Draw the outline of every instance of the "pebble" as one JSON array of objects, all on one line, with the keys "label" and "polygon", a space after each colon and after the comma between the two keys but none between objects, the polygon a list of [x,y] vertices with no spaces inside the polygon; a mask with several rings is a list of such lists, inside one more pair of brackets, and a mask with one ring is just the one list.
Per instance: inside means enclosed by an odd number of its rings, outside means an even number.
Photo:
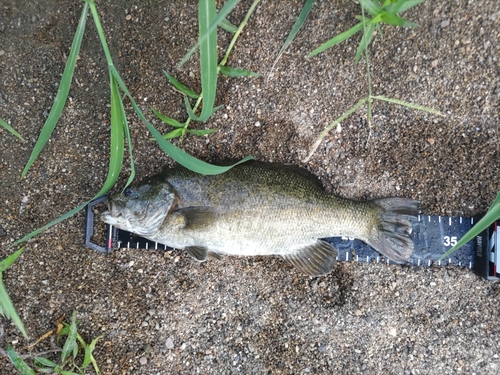
[{"label": "pebble", "polygon": [[166,344],[165,345],[167,349],[173,349],[174,347],[174,342],[172,337],[168,337],[166,341]]},{"label": "pebble", "polygon": [[143,358],[142,356],[139,360],[139,362],[141,365],[145,365],[147,362],[147,358],[143,356]]}]

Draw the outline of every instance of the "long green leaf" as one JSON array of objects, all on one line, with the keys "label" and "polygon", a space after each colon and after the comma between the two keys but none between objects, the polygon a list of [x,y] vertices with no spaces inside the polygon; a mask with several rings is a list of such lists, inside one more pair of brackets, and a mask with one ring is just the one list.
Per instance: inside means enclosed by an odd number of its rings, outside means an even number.
[{"label": "long green leaf", "polygon": [[[124,189],[130,185],[135,177],[135,165],[133,155],[133,149],[130,132],[124,107],[122,100],[120,96],[119,100],[121,116],[123,120],[123,128],[128,147],[130,163],[130,174],[128,179],[124,187]],[[119,92],[118,86],[115,79],[114,82],[117,92]]]},{"label": "long green leaf", "polygon": [[0,271],[0,305],[5,316],[13,321],[14,323],[22,333],[25,338],[28,338],[28,336],[24,326],[13,304],[3,283],[2,277],[2,273]]},{"label": "long green leaf", "polygon": [[232,33],[235,33],[237,29],[237,27],[231,23],[226,19],[223,19],[219,24],[220,27],[225,30]]},{"label": "long green leaf", "polygon": [[360,3],[362,7],[369,12],[372,16],[373,17],[375,17],[382,12],[382,8],[379,7],[374,1],[370,0],[359,0]]},{"label": "long green leaf", "polygon": [[320,53],[336,44],[337,44],[347,39],[356,33],[363,29],[363,24],[364,23],[360,22],[348,30],[340,34],[329,40],[317,48],[308,55],[308,57],[312,57]]},{"label": "long green leaf", "polygon": [[207,29],[205,34],[201,34],[197,42],[188,52],[179,63],[177,68],[183,67],[182,66],[196,50],[205,39],[209,37],[211,34],[217,27],[240,1],[241,0],[228,0],[223,7],[218,13],[216,17],[212,21]]},{"label": "long green leaf", "polygon": [[217,69],[218,65],[217,56],[217,30],[216,28],[209,32],[209,28],[212,21],[216,15],[215,0],[199,0],[199,30],[200,36],[209,34],[200,44],[200,66],[203,101],[203,107],[200,116],[192,119],[199,121],[206,121],[211,116],[216,94],[218,72]]},{"label": "long green leaf", "polygon": [[307,0],[304,5],[288,36],[280,50],[274,62],[273,61],[273,66],[274,66],[288,46],[290,45],[298,32],[304,23],[310,11],[316,0]]},{"label": "long green leaf", "polygon": [[176,161],[180,164],[189,169],[200,174],[211,175],[219,174],[224,172],[236,165],[254,158],[252,156],[248,156],[236,163],[230,166],[217,166],[202,161],[188,154],[184,151],[171,143],[165,140],[159,132],[149,123],[128,90],[126,86],[120,77],[114,66],[109,67],[121,89],[129,99],[136,113],[146,126],[153,136],[162,150],[168,154]]},{"label": "long green leaf", "polygon": [[76,31],[62,77],[52,108],[35,145],[28,161],[20,177],[24,178],[33,163],[49,139],[59,119],[66,102],[78,56],[84,31],[89,7],[88,3],[86,3],[83,8],[79,23]]},{"label": "long green leaf", "polygon": [[220,72],[222,74],[229,77],[255,77],[260,76],[260,74],[247,70],[241,68],[224,66],[219,66]]},{"label": "long green leaf", "polygon": [[61,354],[61,362],[64,362],[72,353],[74,358],[76,357],[75,350],[78,351],[77,336],[76,313],[74,310],[71,318],[70,329],[64,345]]},{"label": "long green leaf", "polygon": [[[48,359],[41,357],[35,357],[35,365],[39,365],[44,366],[55,368],[57,365],[58,364]],[[53,372],[53,369],[52,370]]]},{"label": "long green leaf", "polygon": [[399,0],[398,2],[386,8],[389,12],[396,14],[401,13],[427,0]]},{"label": "long green leaf", "polygon": [[19,356],[13,349],[11,346],[7,346],[7,347],[6,351],[9,358],[17,370],[20,371],[21,375],[36,375],[35,371],[30,368]]},{"label": "long green leaf", "polygon": [[4,127],[7,130],[12,134],[18,138],[22,141],[24,142],[25,141],[21,135],[13,128],[6,122],[4,120],[0,119],[0,126]]},{"label": "long green leaf", "polygon": [[182,93],[194,99],[198,99],[199,95],[199,94],[194,91],[190,89],[168,73],[169,72],[163,71],[170,83],[178,90]]},{"label": "long green leaf", "polygon": [[497,198],[488,211],[485,216],[470,229],[457,243],[440,258],[442,260],[474,238],[482,232],[493,223],[500,218],[500,193],[499,191]]},{"label": "long green leaf", "polygon": [[362,53],[365,48],[367,48],[373,36],[375,25],[368,25],[366,32],[363,36],[357,49],[356,57],[355,58],[355,62],[358,63],[360,59]]},{"label": "long green leaf", "polygon": [[0,264],[0,272],[3,272],[13,264],[25,249],[23,246],[22,248],[13,253],[6,258],[1,261]]},{"label": "long green leaf", "polygon": [[155,115],[161,120],[165,123],[176,128],[184,128],[185,126],[185,124],[183,124],[176,120],[175,119],[164,116],[163,114],[153,108],[150,108]]},{"label": "long green leaf", "polygon": [[178,128],[164,135],[163,136],[164,139],[171,139],[182,136],[184,134],[185,130],[184,128]]},{"label": "long green leaf", "polygon": [[124,151],[124,122],[123,113],[121,107],[121,99],[117,85],[113,75],[110,73],[111,103],[111,130],[110,153],[110,160],[106,182],[100,192],[102,194],[114,185],[117,179],[122,167]]},{"label": "long green leaf", "polygon": [[91,362],[94,364],[94,369],[96,373],[96,374],[100,374],[100,372],[93,356],[93,352],[94,350],[98,340],[102,338],[103,336],[101,335],[94,339],[89,345],[84,345],[85,349],[84,360],[82,366],[82,368],[86,368]]},{"label": "long green leaf", "polygon": [[384,96],[372,96],[372,99],[375,99],[385,101],[392,103],[397,104],[414,109],[418,110],[423,111],[441,116],[445,115],[443,114],[437,110],[430,107],[423,106],[411,103],[396,99],[390,98],[388,98]]}]

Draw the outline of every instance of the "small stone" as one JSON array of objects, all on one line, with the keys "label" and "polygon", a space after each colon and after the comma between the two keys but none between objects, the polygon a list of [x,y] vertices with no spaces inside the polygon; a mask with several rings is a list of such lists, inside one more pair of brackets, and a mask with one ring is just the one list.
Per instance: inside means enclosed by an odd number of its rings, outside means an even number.
[{"label": "small stone", "polygon": [[428,138],[427,141],[430,145],[433,145],[435,142],[436,141],[432,138]]},{"label": "small stone", "polygon": [[166,341],[166,344],[165,345],[167,349],[173,349],[174,347],[174,342],[172,337],[168,337]]},{"label": "small stone", "polygon": [[434,60],[431,62],[431,66],[432,68],[436,68],[438,64],[439,60],[437,58],[436,60]]},{"label": "small stone", "polygon": [[449,20],[445,20],[441,22],[441,27],[444,28],[448,26],[449,26],[450,22]]},{"label": "small stone", "polygon": [[141,365],[145,365],[147,362],[147,358],[143,356],[143,358],[142,356],[139,360],[139,362]]},{"label": "small stone", "polygon": [[131,19],[132,18],[130,14],[129,13],[126,17],[126,19],[127,21]]}]

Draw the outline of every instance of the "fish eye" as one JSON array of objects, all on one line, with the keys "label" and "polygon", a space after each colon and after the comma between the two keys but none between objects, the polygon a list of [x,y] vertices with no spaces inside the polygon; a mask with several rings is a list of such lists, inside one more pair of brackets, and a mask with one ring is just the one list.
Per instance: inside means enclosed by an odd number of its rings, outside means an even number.
[{"label": "fish eye", "polygon": [[127,197],[131,196],[132,194],[132,189],[130,188],[126,188],[124,191],[124,195]]}]

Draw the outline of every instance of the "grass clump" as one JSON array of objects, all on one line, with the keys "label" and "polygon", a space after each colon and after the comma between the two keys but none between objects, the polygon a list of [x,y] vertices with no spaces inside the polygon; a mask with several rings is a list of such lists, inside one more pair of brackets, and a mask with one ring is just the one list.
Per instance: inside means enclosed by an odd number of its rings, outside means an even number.
[{"label": "grass clump", "polygon": [[[237,28],[224,18],[219,26],[234,34],[222,60],[217,64],[217,28],[211,29],[210,24],[215,18],[215,4],[213,0],[202,0],[199,6],[200,58],[202,92],[198,93],[192,90],[165,71],[164,72],[168,80],[184,97],[185,106],[189,117],[182,123],[175,119],[166,116],[154,109],[150,108],[156,116],[165,123],[175,128],[163,136],[166,140],[178,137],[183,138],[187,133],[200,136],[212,133],[217,129],[196,130],[188,128],[191,120],[201,122],[207,121],[221,106],[214,107],[217,85],[217,79],[219,73],[229,77],[259,76],[259,74],[245,69],[226,66],[227,60],[234,45],[244,27],[260,0],[254,0],[244,19]],[[190,104],[190,99],[195,100],[194,106]]]},{"label": "grass clump", "polygon": [[[11,347],[7,347],[7,350],[3,354],[7,356],[16,369],[23,375],[35,375],[37,372],[42,373],[50,373],[64,375],[81,375],[85,374],[85,370],[92,364],[96,375],[101,373],[97,363],[93,355],[97,342],[102,336],[97,337],[87,344],[78,331],[77,327],[76,312],[73,312],[70,323],[62,322],[62,318],[58,323],[57,332],[58,340],[65,338],[64,345],[60,348],[55,349],[47,352],[21,355]],[[48,353],[59,352],[61,353],[59,361],[54,361],[45,357]],[[34,344],[29,347],[31,348],[43,339],[52,335],[55,331],[50,331]],[[35,370],[23,359],[28,359],[34,363]]]}]

